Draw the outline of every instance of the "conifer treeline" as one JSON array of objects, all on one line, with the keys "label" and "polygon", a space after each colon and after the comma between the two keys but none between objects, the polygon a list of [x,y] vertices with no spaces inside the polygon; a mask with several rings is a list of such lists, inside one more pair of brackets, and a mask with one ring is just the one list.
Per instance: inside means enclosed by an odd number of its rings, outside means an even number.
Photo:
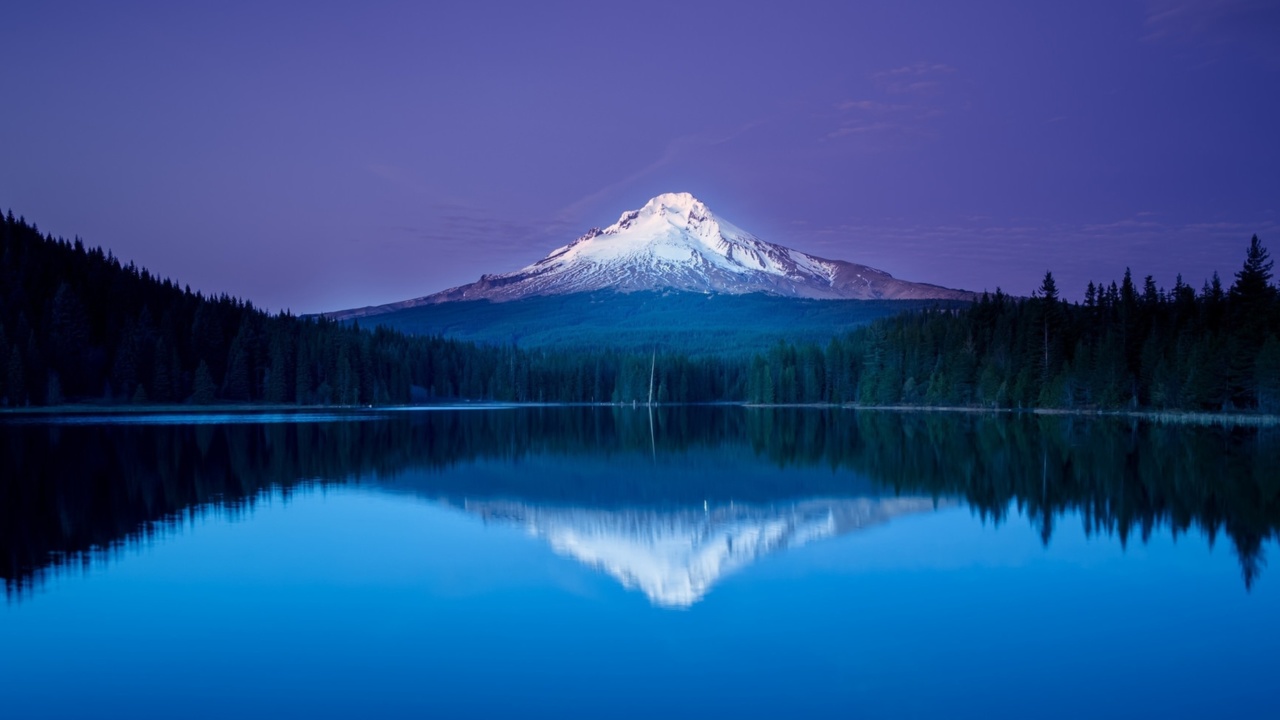
[{"label": "conifer treeline", "polygon": [[[52,405],[67,401],[176,403],[253,402],[356,405],[456,399],[516,401],[626,402],[647,400],[652,359],[605,351],[594,353],[540,352],[415,336],[281,314],[272,315],[226,295],[207,297],[119,260],[99,248],[87,249],[81,241],[56,240],[11,213],[0,223],[0,406]],[[741,369],[673,355],[659,358],[655,392],[663,401],[701,401],[743,396]]]},{"label": "conifer treeline", "polygon": [[77,241],[56,240],[11,213],[0,222],[0,404],[11,407],[76,401],[175,403],[252,402],[357,405],[467,399],[527,402],[646,402],[653,371],[653,399],[660,402],[840,403],[1121,409],[1246,410],[1280,413],[1280,293],[1272,283],[1272,261],[1255,235],[1229,290],[1215,276],[1198,292],[1180,279],[1166,292],[1148,276],[1140,289],[1127,271],[1122,284],[1089,285],[1083,303],[1062,301],[1050,272],[1033,298],[1013,298],[997,290],[964,309],[923,310],[880,320],[825,345],[783,343],[745,363],[733,357],[646,356],[612,349],[551,351],[482,345],[265,312],[225,295],[207,298]]},{"label": "conifer treeline", "polygon": [[870,405],[926,405],[1008,407],[1280,411],[1280,294],[1272,283],[1272,260],[1255,235],[1233,284],[1226,291],[1217,275],[1198,292],[1179,277],[1171,292],[1159,289],[1149,275],[1139,289],[1127,270],[1121,285],[1088,285],[1083,303],[1061,301],[1051,272],[1032,298],[1018,299],[996,290],[966,309],[913,312],[884,319],[829,343],[826,348],[780,344],[769,353],[753,359],[746,390],[749,400],[762,403],[853,402]]}]

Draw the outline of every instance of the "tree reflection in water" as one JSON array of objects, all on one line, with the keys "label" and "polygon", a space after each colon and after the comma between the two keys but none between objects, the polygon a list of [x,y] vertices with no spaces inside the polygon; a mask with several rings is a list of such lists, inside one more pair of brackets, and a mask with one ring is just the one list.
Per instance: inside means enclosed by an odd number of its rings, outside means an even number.
[{"label": "tree reflection in water", "polygon": [[[959,499],[997,525],[1018,512],[1034,520],[1046,545],[1063,514],[1079,514],[1088,534],[1113,536],[1123,544],[1166,526],[1176,535],[1194,529],[1231,539],[1248,588],[1264,566],[1263,548],[1280,526],[1280,432],[1270,429],[1158,425],[1134,420],[1072,416],[709,407],[661,407],[649,414],[644,408],[547,408],[406,412],[355,421],[115,424],[8,423],[0,426],[0,570],[10,597],[19,597],[53,571],[97,563],[129,544],[153,539],[205,512],[245,513],[267,492],[288,493],[309,484],[360,483],[442,498],[517,501],[529,507],[632,508],[678,512],[719,502],[792,503],[810,498],[901,496]],[[485,472],[443,472],[484,466]]]}]

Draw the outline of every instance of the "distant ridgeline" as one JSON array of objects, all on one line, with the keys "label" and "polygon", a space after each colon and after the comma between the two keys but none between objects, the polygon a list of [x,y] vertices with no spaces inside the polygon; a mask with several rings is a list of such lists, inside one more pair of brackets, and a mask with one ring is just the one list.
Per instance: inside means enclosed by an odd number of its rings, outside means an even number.
[{"label": "distant ridgeline", "polygon": [[[1170,292],[1159,290],[1149,276],[1140,290],[1127,273],[1121,286],[1089,286],[1084,304],[1061,301],[1050,273],[1035,298],[984,295],[977,303],[820,300],[673,293],[588,293],[499,304],[463,302],[404,311],[393,330],[264,312],[230,296],[205,297],[80,243],[53,239],[11,213],[0,224],[0,406],[53,405],[69,401],[120,403],[277,403],[358,405],[457,400],[536,402],[645,402],[653,373],[654,400],[661,402],[839,403],[1079,408],[1240,409],[1280,412],[1280,310],[1267,253],[1255,237],[1229,291],[1215,277],[1198,293],[1180,280]],[[437,335],[487,323],[488,332],[471,334],[472,342]],[[525,320],[541,312],[556,321],[535,326]]]}]

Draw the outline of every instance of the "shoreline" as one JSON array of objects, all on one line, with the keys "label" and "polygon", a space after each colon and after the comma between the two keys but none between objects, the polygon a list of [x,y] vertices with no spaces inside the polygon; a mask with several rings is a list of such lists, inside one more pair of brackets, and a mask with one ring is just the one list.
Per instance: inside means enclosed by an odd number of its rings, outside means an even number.
[{"label": "shoreline", "polygon": [[1262,427],[1280,426],[1280,415],[1263,413],[1187,411],[1076,409],[1058,408],[992,408],[961,406],[866,406],[854,404],[833,405],[826,407],[889,412],[936,412],[1049,415],[1074,416],[1089,418],[1124,418],[1142,420],[1159,424],[1236,425]]},{"label": "shoreline", "polygon": [[[459,401],[405,405],[313,405],[240,403],[201,405],[175,404],[139,405],[129,404],[71,404],[0,409],[0,419],[26,417],[68,417],[102,415],[123,416],[157,414],[171,415],[244,414],[368,413],[373,412],[411,412],[417,410],[466,410],[540,408],[650,408],[647,403],[584,402],[570,403],[481,401]],[[726,401],[699,403],[654,403],[651,407],[741,407],[747,409],[796,409],[915,413],[1019,414],[1076,416],[1084,418],[1126,418],[1162,424],[1179,424],[1264,427],[1280,426],[1280,415],[1261,413],[1229,413],[1194,411],[1120,410],[1042,408],[998,408],[963,406],[864,405],[853,403],[758,403]]]}]

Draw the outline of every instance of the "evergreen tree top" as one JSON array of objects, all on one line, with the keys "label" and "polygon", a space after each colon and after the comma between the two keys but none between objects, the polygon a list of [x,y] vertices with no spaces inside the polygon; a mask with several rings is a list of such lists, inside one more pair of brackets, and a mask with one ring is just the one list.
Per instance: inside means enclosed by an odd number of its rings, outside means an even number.
[{"label": "evergreen tree top", "polygon": [[1051,271],[1046,271],[1041,287],[1037,291],[1038,295],[1048,301],[1056,301],[1058,298],[1058,291]]},{"label": "evergreen tree top", "polygon": [[1251,240],[1242,269],[1235,274],[1236,280],[1230,291],[1231,298],[1249,301],[1269,298],[1275,291],[1270,284],[1273,264],[1266,249],[1255,233]]}]

